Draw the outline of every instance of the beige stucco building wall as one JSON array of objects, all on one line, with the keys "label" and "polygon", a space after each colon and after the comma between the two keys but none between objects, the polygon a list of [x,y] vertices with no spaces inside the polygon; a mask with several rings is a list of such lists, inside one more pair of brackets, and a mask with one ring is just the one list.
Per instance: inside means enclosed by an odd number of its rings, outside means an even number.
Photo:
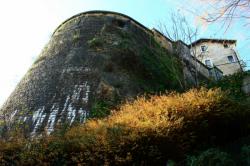
[{"label": "beige stucco building wall", "polygon": [[[238,72],[242,70],[239,62],[239,58],[235,50],[236,48],[236,42],[232,42],[214,41],[202,41],[198,43],[196,43],[193,47],[191,51],[191,53],[195,54],[198,59],[205,64],[206,59],[207,60],[210,60],[212,63],[212,65],[218,67],[222,72],[223,70],[223,75],[229,75]],[[230,62],[228,58],[228,56],[233,56],[234,62]],[[204,51],[201,50],[201,46],[206,46],[206,50]],[[226,44],[229,46],[227,48],[223,46]]]}]

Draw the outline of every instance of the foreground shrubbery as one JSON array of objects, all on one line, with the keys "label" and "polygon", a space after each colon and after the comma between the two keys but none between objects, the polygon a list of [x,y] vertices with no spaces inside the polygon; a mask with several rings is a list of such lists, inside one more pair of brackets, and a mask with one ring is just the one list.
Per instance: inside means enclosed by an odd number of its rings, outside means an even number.
[{"label": "foreground shrubbery", "polygon": [[203,165],[210,166],[216,166],[214,165],[223,166],[234,166],[238,165],[243,166],[249,166],[250,164],[250,148],[249,144],[248,146],[244,145],[246,146],[242,146],[241,150],[239,151],[237,155],[226,152],[221,150],[217,148],[212,148],[204,151],[199,154],[200,155],[194,156],[188,156],[187,159],[187,165],[190,166],[205,166]]},{"label": "foreground shrubbery", "polygon": [[249,125],[250,111],[248,107],[235,102],[228,98],[226,94],[219,89],[208,90],[203,88],[199,90],[194,89],[182,94],[175,93],[171,93],[167,95],[153,96],[149,99],[143,98],[138,98],[135,102],[126,104],[121,106],[120,110],[113,112],[110,117],[100,120],[96,119],[88,121],[86,124],[74,127],[64,134],[55,134],[54,136],[44,137],[39,140],[34,140],[30,142],[24,139],[13,139],[13,141],[5,142],[0,142],[0,164],[13,163],[17,165],[28,164],[32,165],[37,164],[48,164],[61,165],[66,164],[115,165],[129,164],[142,165],[149,165],[153,164],[165,165],[169,159],[179,161],[185,158],[186,154],[199,150],[203,150],[213,146],[225,144],[249,133]]},{"label": "foreground shrubbery", "polygon": [[216,166],[214,165],[223,166],[235,166],[235,164],[231,157],[228,153],[221,151],[217,149],[209,149],[203,152],[199,155],[198,156],[194,156],[188,157],[188,165],[193,166],[205,166],[203,165],[212,166]]},{"label": "foreground shrubbery", "polygon": [[211,82],[207,85],[204,86],[207,86],[209,88],[213,88],[215,87],[220,88],[224,91],[227,91],[231,99],[242,102],[246,100],[249,95],[247,95],[242,91],[243,79],[248,76],[250,76],[250,71],[244,71],[246,72],[241,72],[232,74],[232,75],[225,76],[224,75],[222,79],[215,82]]}]

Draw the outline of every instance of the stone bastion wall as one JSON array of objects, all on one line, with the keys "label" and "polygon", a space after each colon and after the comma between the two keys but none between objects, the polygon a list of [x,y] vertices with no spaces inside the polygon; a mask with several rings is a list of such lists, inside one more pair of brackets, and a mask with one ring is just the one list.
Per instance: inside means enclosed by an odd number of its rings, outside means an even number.
[{"label": "stone bastion wall", "polygon": [[[171,48],[171,43],[157,32],[153,32],[130,17],[118,13],[102,11],[92,11],[76,15],[63,22],[54,32],[50,40],[29,70],[22,79],[4,104],[0,111],[1,116],[7,124],[5,130],[10,130],[19,126],[26,133],[30,135],[35,135],[44,131],[51,134],[59,125],[64,124],[70,126],[75,123],[83,123],[92,111],[101,106],[106,105],[112,106],[117,105],[120,101],[124,101],[144,93],[146,89],[157,90],[165,81],[171,88],[173,80],[168,81],[165,76],[161,78],[163,72],[161,66],[166,65],[167,61],[161,61],[161,58],[166,58],[159,53],[157,44],[152,41],[152,36],[157,33],[155,38],[167,42],[163,44],[165,48]],[[148,64],[148,60],[144,58],[145,55],[156,63]],[[147,65],[156,65],[149,67]]]}]

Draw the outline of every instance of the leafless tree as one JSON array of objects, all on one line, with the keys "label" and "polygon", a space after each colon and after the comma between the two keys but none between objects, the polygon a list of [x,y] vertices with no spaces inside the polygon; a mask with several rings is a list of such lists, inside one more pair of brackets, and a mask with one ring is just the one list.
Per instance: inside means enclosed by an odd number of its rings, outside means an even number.
[{"label": "leafless tree", "polygon": [[[208,13],[204,16],[201,16],[202,19],[209,23],[218,21],[222,22],[223,26],[225,26],[227,31],[230,26],[233,20],[237,19],[244,19],[245,23],[245,26],[250,24],[250,0],[214,0],[208,3],[211,8],[208,8],[208,10],[204,12]],[[198,0],[201,1],[203,0]]]},{"label": "leafless tree", "polygon": [[[197,40],[198,32],[198,28],[196,27],[191,27],[190,24],[184,16],[178,13],[172,13],[171,16],[170,20],[168,23],[168,24],[160,22],[158,26],[159,30],[170,39],[178,44],[178,42],[184,42],[184,43],[189,45],[188,53],[186,53],[187,51],[184,47],[179,47],[177,46],[173,48],[173,50],[182,60],[182,62],[185,55],[191,53],[192,55],[195,60],[195,76],[196,86],[199,86],[198,73],[198,67],[197,54],[196,49],[193,49],[193,47],[192,43]],[[193,58],[192,57],[188,57],[191,58]]]},{"label": "leafless tree", "polygon": [[[207,10],[203,11],[207,14],[198,16],[203,20],[208,23],[213,23],[215,22],[222,23],[222,27],[225,31],[225,32],[229,29],[232,24],[232,22],[237,20],[237,21],[241,20],[243,24],[242,23],[243,27],[249,26],[250,24],[250,0],[215,0],[211,1],[207,0],[197,0],[204,3],[208,3],[210,5],[207,5]],[[246,62],[242,60],[239,62],[243,69],[243,71],[246,66]],[[249,35],[247,39],[248,40],[250,39]]]},{"label": "leafless tree", "polygon": [[170,39],[174,41],[182,40],[183,42],[188,43],[189,43],[195,40],[196,36],[197,36],[198,30],[196,27],[194,28],[190,26],[190,25],[184,16],[178,13],[172,13],[170,19],[170,20],[167,25],[165,22],[160,22],[158,26],[159,30],[163,33]]}]

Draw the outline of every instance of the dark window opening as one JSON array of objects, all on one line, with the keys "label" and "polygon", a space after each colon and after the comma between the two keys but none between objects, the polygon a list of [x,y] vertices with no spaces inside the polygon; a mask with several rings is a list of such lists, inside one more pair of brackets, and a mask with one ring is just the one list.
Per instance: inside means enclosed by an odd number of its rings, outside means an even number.
[{"label": "dark window opening", "polygon": [[212,63],[211,60],[205,60],[205,65],[209,67],[212,67]]},{"label": "dark window opening", "polygon": [[203,45],[202,47],[201,45],[201,51],[204,52],[207,50],[207,47]]},{"label": "dark window opening", "polygon": [[122,28],[124,28],[126,23],[125,22],[125,21],[120,20],[116,19],[118,20],[113,20],[113,24],[114,24],[119,27]]},{"label": "dark window opening", "polygon": [[229,45],[228,44],[224,44],[224,48],[229,48]]},{"label": "dark window opening", "polygon": [[235,61],[234,57],[231,55],[227,57],[229,62],[232,63],[236,62]]}]

